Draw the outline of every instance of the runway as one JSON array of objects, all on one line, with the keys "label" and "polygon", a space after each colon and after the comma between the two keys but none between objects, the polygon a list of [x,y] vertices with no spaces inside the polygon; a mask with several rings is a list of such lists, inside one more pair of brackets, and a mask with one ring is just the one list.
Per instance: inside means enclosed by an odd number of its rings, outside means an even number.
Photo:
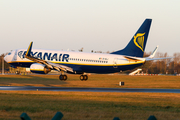
[{"label": "runway", "polygon": [[122,93],[130,92],[128,93],[135,92],[152,93],[180,93],[180,89],[153,89],[137,88],[88,88],[72,87],[41,87],[25,86],[0,86],[0,90],[21,91],[38,91],[36,90],[41,91],[65,91],[69,92],[67,91],[82,92],[124,92]]}]

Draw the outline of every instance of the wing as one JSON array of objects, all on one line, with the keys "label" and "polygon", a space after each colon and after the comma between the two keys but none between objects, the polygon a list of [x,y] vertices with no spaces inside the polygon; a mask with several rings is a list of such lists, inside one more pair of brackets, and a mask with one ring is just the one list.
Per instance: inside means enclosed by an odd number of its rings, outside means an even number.
[{"label": "wing", "polygon": [[60,72],[60,71],[64,71],[67,72],[68,71],[73,73],[74,72],[72,68],[64,65],[54,63],[43,60],[32,56],[31,56],[30,52],[31,53],[32,46],[33,42],[31,42],[25,56],[26,58],[37,63],[41,63],[40,64],[46,65],[46,67],[52,70],[56,70]]}]

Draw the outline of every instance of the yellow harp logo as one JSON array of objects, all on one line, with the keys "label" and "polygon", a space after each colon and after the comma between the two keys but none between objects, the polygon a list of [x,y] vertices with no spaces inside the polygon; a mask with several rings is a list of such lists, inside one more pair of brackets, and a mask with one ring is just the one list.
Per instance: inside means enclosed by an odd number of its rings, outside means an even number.
[{"label": "yellow harp logo", "polygon": [[144,34],[146,33],[137,33],[134,37],[134,42],[137,47],[139,47],[144,53],[143,48],[144,50]]}]

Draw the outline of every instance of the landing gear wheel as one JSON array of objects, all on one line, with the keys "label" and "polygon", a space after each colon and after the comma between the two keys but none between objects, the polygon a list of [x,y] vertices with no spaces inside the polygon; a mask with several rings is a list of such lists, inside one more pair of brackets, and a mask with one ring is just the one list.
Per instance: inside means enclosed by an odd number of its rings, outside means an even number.
[{"label": "landing gear wheel", "polygon": [[81,81],[85,80],[85,82],[88,78],[88,76],[86,75],[81,75],[80,78]]},{"label": "landing gear wheel", "polygon": [[65,77],[63,78],[65,82],[66,79],[67,81],[67,75],[62,75]]},{"label": "landing gear wheel", "polygon": [[63,78],[63,75],[60,75],[59,78],[59,80],[63,80],[64,76]]},{"label": "landing gear wheel", "polygon": [[63,81],[67,80],[67,75],[60,75],[59,78],[59,80],[65,80]]},{"label": "landing gear wheel", "polygon": [[85,81],[89,78],[88,77],[87,75],[84,75],[84,79]]},{"label": "landing gear wheel", "polygon": [[82,81],[84,80],[84,76],[82,74],[80,77],[81,82]]}]

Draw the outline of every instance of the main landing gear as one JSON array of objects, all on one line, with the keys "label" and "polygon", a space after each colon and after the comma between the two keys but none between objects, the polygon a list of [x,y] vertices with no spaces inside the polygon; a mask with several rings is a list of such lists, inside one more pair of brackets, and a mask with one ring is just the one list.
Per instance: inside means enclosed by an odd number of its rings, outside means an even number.
[{"label": "main landing gear", "polygon": [[[64,81],[68,80],[67,79],[67,75],[60,75],[59,78],[59,80]],[[86,75],[81,75],[80,78],[81,81],[85,81],[88,80],[88,76]]]},{"label": "main landing gear", "polygon": [[67,79],[67,75],[60,75],[59,78],[59,80],[63,80],[66,81]]},{"label": "main landing gear", "polygon": [[81,74],[80,79],[82,82],[84,80],[85,82],[88,78],[88,76],[87,75],[82,75]]}]

